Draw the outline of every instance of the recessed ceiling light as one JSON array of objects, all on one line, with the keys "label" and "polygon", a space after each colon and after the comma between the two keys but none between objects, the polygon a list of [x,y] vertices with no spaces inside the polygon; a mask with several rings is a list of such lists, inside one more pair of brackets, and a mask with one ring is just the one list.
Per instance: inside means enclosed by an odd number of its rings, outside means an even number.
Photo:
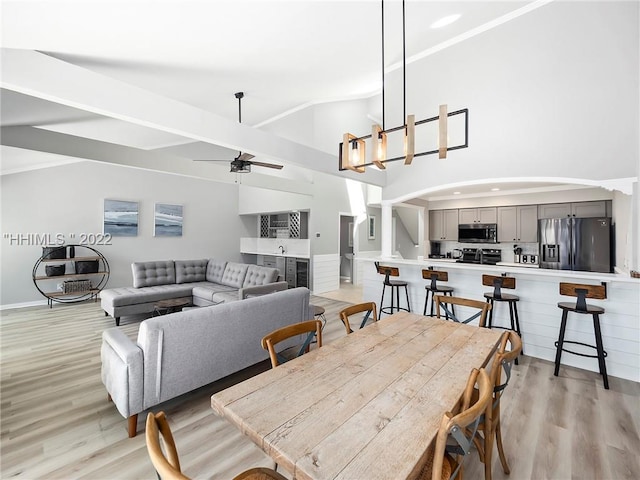
[{"label": "recessed ceiling light", "polygon": [[458,195],[462,192],[458,191],[453,192],[454,195]]},{"label": "recessed ceiling light", "polygon": [[458,20],[461,16],[460,14],[454,14],[442,18],[431,24],[430,28],[437,29],[451,24]]},{"label": "recessed ceiling light", "polygon": [[499,188],[495,187],[490,190],[492,191],[498,191],[501,189]]}]

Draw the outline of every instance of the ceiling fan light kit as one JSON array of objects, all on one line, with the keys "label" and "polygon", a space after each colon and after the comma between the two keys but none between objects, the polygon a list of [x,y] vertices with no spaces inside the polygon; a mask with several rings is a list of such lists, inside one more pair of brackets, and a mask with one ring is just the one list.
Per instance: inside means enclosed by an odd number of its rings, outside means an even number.
[{"label": "ceiling fan light kit", "polygon": [[[382,38],[382,126],[376,124],[372,126],[371,134],[358,137],[350,133],[344,133],[342,141],[339,145],[339,171],[349,170],[359,173],[364,173],[367,166],[374,166],[380,169],[385,169],[387,162],[403,160],[405,165],[410,165],[415,157],[423,156],[437,153],[440,159],[445,159],[448,151],[455,150],[468,147],[468,108],[448,112],[448,105],[440,105],[438,116],[416,121],[414,115],[406,115],[406,73],[405,30],[405,0],[402,1],[403,68],[403,103],[405,123],[401,126],[385,129],[385,122],[384,25],[384,0],[381,0]],[[416,153],[415,149],[416,139],[416,127],[433,122],[438,122],[437,148]],[[448,146],[448,118],[459,115],[463,115],[464,125],[464,142],[458,145]],[[403,155],[387,158],[388,135],[403,131]],[[368,139],[370,144],[371,158],[368,162],[366,155],[366,144]]]},{"label": "ceiling fan light kit", "polygon": [[[230,161],[230,173],[250,173],[252,165],[280,170],[284,167],[281,165],[264,162],[252,161],[255,156],[249,153],[240,151],[234,159]],[[238,119],[239,123],[242,123],[242,112],[241,101],[244,96],[244,92],[237,92],[233,95],[238,99]],[[222,162],[220,161],[228,162],[229,160],[208,159],[196,160],[197,161],[209,161]]]}]

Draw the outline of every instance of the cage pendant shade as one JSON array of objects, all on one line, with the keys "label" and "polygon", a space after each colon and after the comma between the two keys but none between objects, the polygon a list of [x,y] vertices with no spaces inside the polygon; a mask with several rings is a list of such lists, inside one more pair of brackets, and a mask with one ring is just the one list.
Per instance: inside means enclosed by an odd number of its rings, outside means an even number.
[{"label": "cage pendant shade", "polygon": [[385,169],[386,167],[384,163],[387,153],[387,135],[378,124],[374,124],[372,127],[372,132],[371,136],[372,140],[372,162],[378,169]]},{"label": "cage pendant shade", "polygon": [[345,133],[343,136],[341,155],[341,165],[342,169],[347,169],[355,172],[362,173],[365,171],[364,165],[366,161],[365,154],[365,141],[349,133]]}]

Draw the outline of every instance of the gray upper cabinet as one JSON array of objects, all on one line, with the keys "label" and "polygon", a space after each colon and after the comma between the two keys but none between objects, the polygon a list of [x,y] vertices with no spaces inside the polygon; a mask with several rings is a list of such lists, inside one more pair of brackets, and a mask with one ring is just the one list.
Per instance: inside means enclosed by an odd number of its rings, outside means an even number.
[{"label": "gray upper cabinet", "polygon": [[484,207],[480,208],[475,208],[459,209],[459,224],[485,223],[497,223],[497,211],[496,207]]},{"label": "gray upper cabinet", "polygon": [[598,217],[607,217],[607,201],[601,201],[578,202],[570,203],[548,204],[542,204],[538,206],[538,218],[560,218],[574,216],[579,218]]},{"label": "gray upper cabinet", "polygon": [[538,209],[536,205],[527,205],[525,206],[497,207],[498,242],[525,242],[532,243],[537,241],[537,221]]},{"label": "gray upper cabinet", "polygon": [[582,218],[593,217],[607,217],[607,210],[606,201],[594,201],[592,202],[584,202],[572,203],[571,206],[572,215],[576,217]]},{"label": "gray upper cabinet", "polygon": [[457,241],[458,233],[458,209],[450,209],[448,210],[433,210],[429,211],[429,239],[433,241],[443,241],[441,240]]}]

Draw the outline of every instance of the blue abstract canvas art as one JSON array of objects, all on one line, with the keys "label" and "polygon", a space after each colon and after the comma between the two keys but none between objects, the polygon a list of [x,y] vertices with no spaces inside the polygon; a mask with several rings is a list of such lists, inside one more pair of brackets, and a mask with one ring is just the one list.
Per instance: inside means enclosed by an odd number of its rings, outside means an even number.
[{"label": "blue abstract canvas art", "polygon": [[137,236],[138,230],[138,202],[104,199],[104,214],[103,233],[115,236]]},{"label": "blue abstract canvas art", "polygon": [[154,236],[182,236],[183,218],[183,206],[181,205],[163,204],[159,203],[155,205],[154,230]]}]

